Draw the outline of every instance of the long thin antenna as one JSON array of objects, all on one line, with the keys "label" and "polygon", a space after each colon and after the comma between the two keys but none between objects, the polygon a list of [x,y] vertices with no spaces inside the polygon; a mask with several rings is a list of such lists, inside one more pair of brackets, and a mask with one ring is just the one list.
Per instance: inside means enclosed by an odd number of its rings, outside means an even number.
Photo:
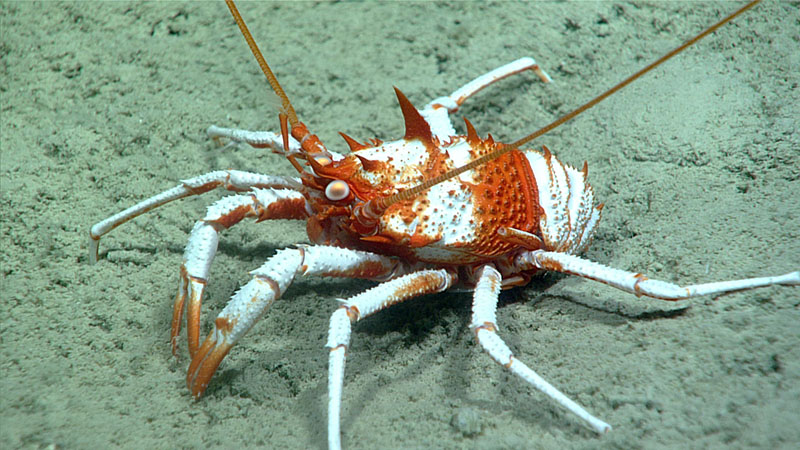
[{"label": "long thin antenna", "polygon": [[425,181],[414,187],[388,197],[378,198],[376,206],[378,210],[383,211],[396,202],[412,199],[425,190],[429,188],[497,158],[523,145],[561,125],[594,106],[637,79],[710,34],[739,15],[756,5],[761,0],[754,0],[721,20],[686,42],[622,81],[598,96],[572,111],[533,133],[511,144],[501,144],[500,148],[489,154],[485,155],[449,172]]},{"label": "long thin antenna", "polygon": [[289,136],[288,127],[286,123],[287,119],[293,128],[299,124],[296,113],[288,97],[270,68],[267,63],[239,12],[233,0],[225,0],[228,7],[241,32],[273,90],[280,99],[282,104],[279,116],[284,147],[287,158],[294,168],[301,174],[305,174],[303,167],[299,164],[294,156],[288,152],[289,146],[288,142]]},{"label": "long thin antenna", "polygon": [[228,7],[232,15],[264,74],[267,78],[272,88],[281,100],[283,112],[285,113],[292,127],[296,126],[299,122],[293,106],[273,73],[267,63],[233,1],[234,0],[225,0]]}]

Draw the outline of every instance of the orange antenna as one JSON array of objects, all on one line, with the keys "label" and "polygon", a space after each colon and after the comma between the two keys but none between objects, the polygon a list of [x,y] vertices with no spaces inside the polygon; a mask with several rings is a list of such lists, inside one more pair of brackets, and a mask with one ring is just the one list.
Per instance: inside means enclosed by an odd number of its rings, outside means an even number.
[{"label": "orange antenna", "polygon": [[228,7],[232,15],[264,74],[267,78],[272,88],[281,100],[283,112],[287,115],[289,122],[293,127],[299,123],[298,118],[290,101],[273,73],[267,63],[233,1],[234,0],[225,0]]},{"label": "orange antenna", "polygon": [[501,144],[500,148],[489,154],[485,155],[449,172],[425,181],[414,187],[388,197],[377,198],[367,203],[378,202],[369,205],[365,209],[370,211],[374,214],[384,211],[392,204],[414,198],[423,191],[474,168],[493,160],[546,133],[563,124],[596,105],[624,87],[710,34],[742,13],[756,5],[761,0],[754,0],[739,9],[655,61],[588,102],[531,134],[510,144]]},{"label": "orange antenna", "polygon": [[304,174],[305,170],[296,160],[294,156],[288,153],[289,144],[288,143],[288,127],[286,124],[287,118],[293,129],[299,122],[296,113],[288,97],[270,68],[258,47],[247,26],[240,14],[233,0],[225,0],[227,5],[243,36],[276,95],[281,99],[281,110],[279,114],[283,139],[284,148],[287,154],[287,158],[292,165],[299,173]]}]

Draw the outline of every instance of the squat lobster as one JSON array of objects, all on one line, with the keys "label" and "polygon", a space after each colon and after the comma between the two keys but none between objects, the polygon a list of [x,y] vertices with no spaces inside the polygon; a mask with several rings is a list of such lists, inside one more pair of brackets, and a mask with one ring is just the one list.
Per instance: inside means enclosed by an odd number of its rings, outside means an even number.
[{"label": "squat lobster", "polygon": [[[588,422],[599,433],[612,427],[587,412],[514,357],[497,333],[495,313],[499,290],[525,284],[540,270],[570,273],[599,281],[637,295],[673,300],[773,285],[799,285],[800,273],[681,287],[576,257],[589,245],[600,217],[602,205],[596,205],[585,163],[581,171],[562,163],[545,148],[541,151],[517,149],[523,144],[592,106],[657,64],[652,65],[554,124],[508,146],[479,136],[466,120],[467,136],[457,135],[449,118],[469,96],[499,80],[531,69],[544,83],[550,80],[532,58],[523,58],[488,73],[417,111],[398,89],[397,94],[406,125],[406,135],[398,141],[363,144],[343,134],[351,152],[345,156],[328,150],[297,118],[291,104],[257,50],[234,5],[228,5],[282,102],[280,134],[210,127],[209,136],[281,151],[300,174],[298,178],[264,175],[233,170],[213,172],[195,177],[94,225],[90,232],[90,260],[96,263],[99,239],[113,228],[149,210],[182,197],[197,195],[219,187],[242,193],[221,199],[209,207],[206,216],[194,225],[184,256],[172,320],[172,344],[174,353],[185,308],[190,364],[186,381],[194,397],[201,396],[225,355],[299,275],[333,276],[372,279],[383,283],[343,302],[331,317],[328,336],[329,360],[328,440],[330,448],[340,448],[340,413],[346,348],[349,344],[352,323],[389,306],[420,295],[456,288],[474,291],[470,327],[480,345],[498,362]],[[309,239],[315,244],[282,250],[253,272],[253,279],[237,292],[217,318],[209,335],[200,343],[200,304],[220,232],[245,218],[306,220]],[[745,10],[747,6],[703,33],[701,37]],[[297,159],[311,166],[310,172]]]}]

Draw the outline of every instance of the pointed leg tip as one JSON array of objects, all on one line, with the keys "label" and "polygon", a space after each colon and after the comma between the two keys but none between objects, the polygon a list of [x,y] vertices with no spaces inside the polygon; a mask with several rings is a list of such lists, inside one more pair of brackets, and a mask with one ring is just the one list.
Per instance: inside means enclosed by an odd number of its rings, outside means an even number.
[{"label": "pointed leg tip", "polygon": [[220,364],[232,347],[232,344],[216,341],[213,330],[197,351],[193,358],[187,373],[187,386],[195,399],[199,399],[205,391],[210,381]]},{"label": "pointed leg tip", "polygon": [[596,418],[592,418],[592,420],[590,420],[590,424],[595,431],[599,434],[606,434],[611,431],[612,431],[612,427],[608,424]]},{"label": "pointed leg tip", "polygon": [[97,263],[99,258],[99,238],[96,238],[92,232],[90,232],[89,247],[89,251],[88,260],[90,265],[93,265]]},{"label": "pointed leg tip", "polygon": [[178,338],[175,334],[171,338],[171,350],[173,357],[177,358],[178,356],[178,341],[177,343]]},{"label": "pointed leg tip", "polygon": [[208,384],[201,384],[197,385],[189,385],[188,387],[190,390],[192,398],[196,401],[199,401],[202,396],[207,388]]}]

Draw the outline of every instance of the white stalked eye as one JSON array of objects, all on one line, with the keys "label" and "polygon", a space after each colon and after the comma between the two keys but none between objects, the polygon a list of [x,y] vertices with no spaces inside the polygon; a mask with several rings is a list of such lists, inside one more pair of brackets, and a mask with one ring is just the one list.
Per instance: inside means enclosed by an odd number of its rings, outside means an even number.
[{"label": "white stalked eye", "polygon": [[332,201],[337,201],[341,200],[345,198],[349,195],[349,188],[348,184],[343,181],[339,180],[334,180],[328,184],[325,190],[325,194],[328,199]]}]

